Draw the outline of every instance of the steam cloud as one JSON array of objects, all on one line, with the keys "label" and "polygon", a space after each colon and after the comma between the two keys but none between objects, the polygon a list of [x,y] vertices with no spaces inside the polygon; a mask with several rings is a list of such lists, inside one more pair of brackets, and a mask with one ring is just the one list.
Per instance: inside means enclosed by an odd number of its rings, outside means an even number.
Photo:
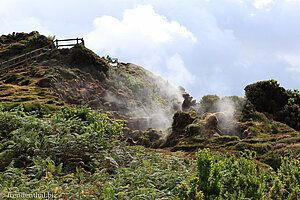
[{"label": "steam cloud", "polygon": [[[152,74],[151,72],[143,70],[141,73],[141,68],[130,63],[127,68],[133,70],[138,73],[131,76],[129,76],[120,69],[110,72],[111,79],[114,79],[114,90],[108,90],[104,96],[104,100],[110,103],[112,108],[120,113],[137,119],[136,123],[138,123],[139,128],[143,129],[150,128],[150,127],[155,129],[164,130],[171,126],[173,114],[177,111],[181,110],[181,106],[183,99],[181,91],[159,77]],[[144,73],[146,75],[140,75]]]},{"label": "steam cloud", "polygon": [[217,114],[218,122],[218,126],[224,135],[228,135],[241,137],[241,132],[240,127],[238,123],[237,117],[240,113],[245,104],[245,99],[236,97],[223,97],[221,100],[217,101],[216,105],[217,107]]}]

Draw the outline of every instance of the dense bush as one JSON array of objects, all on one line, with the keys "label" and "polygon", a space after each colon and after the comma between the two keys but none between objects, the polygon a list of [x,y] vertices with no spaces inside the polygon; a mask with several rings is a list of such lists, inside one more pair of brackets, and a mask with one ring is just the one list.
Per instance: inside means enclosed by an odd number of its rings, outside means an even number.
[{"label": "dense bush", "polygon": [[205,95],[207,96],[203,96],[200,102],[200,108],[201,108],[200,112],[203,113],[207,112],[212,113],[216,112],[218,111],[218,107],[217,104],[220,99],[217,95]]},{"label": "dense bush", "polygon": [[[276,120],[284,123],[288,125],[297,130],[300,130],[300,110],[299,106],[300,100],[300,94],[298,90],[290,91],[292,90],[286,90],[282,87],[280,87],[278,82],[272,79],[268,81],[262,81],[249,85],[245,87],[245,94],[247,98],[255,107],[257,111],[269,113]],[[247,109],[245,109],[243,114],[245,117],[245,112],[247,112]]]},{"label": "dense bush", "polygon": [[291,105],[285,105],[283,110],[279,111],[275,119],[284,123],[297,130],[300,130],[300,105],[298,104],[295,104]]},{"label": "dense bush", "polygon": [[291,90],[287,90],[288,95],[289,97],[288,104],[291,105],[296,104],[300,105],[300,94],[298,89],[294,89],[293,91]]},{"label": "dense bush", "polygon": [[256,82],[256,83],[248,85],[245,88],[245,93],[246,97],[255,107],[258,111],[263,112],[267,112],[273,114],[280,110],[282,110],[287,103],[289,98],[287,93],[285,89],[282,87],[280,87],[278,82],[272,79],[272,80]]},{"label": "dense bush", "polygon": [[[175,198],[177,193],[177,187],[185,178],[190,176],[194,163],[188,159],[185,160],[176,156],[163,155],[138,147],[128,147],[111,142],[122,134],[122,122],[113,121],[104,113],[92,110],[86,107],[65,107],[59,112],[50,116],[38,117],[34,111],[26,112],[22,105],[9,111],[5,111],[1,106],[0,113],[0,130],[1,134],[0,143],[0,193],[4,195],[8,193],[36,193],[41,194],[46,191],[61,199],[71,199],[75,198],[88,199],[126,199],[137,198],[168,199]],[[149,137],[153,131],[148,130]]]},{"label": "dense bush", "polygon": [[267,173],[261,169],[258,169],[257,165],[254,161],[255,153],[249,151],[241,152],[240,158],[237,158],[233,155],[222,155],[219,153],[211,153],[209,149],[200,150],[196,155],[197,161],[197,176],[191,179],[188,184],[183,182],[178,188],[179,192],[177,196],[181,199],[262,199],[298,199],[297,194],[299,194],[300,168],[300,162],[292,157],[285,157],[282,159],[282,163],[277,173],[273,172],[273,174]]},{"label": "dense bush", "polygon": [[183,129],[188,125],[192,123],[195,119],[190,113],[186,112],[181,112],[179,111],[175,113],[173,117],[172,130],[175,131],[179,129]]},{"label": "dense bush", "polygon": [[178,192],[177,187],[184,179],[189,178],[192,171],[195,166],[192,160],[181,158],[177,156],[165,155],[140,147],[128,147],[123,144],[119,145],[115,144],[97,152],[97,160],[101,165],[95,168],[95,172],[90,172],[78,167],[74,170],[65,172],[62,164],[55,162],[49,158],[41,159],[41,157],[35,157],[34,164],[28,170],[21,168],[17,168],[13,162],[2,172],[0,172],[0,193],[6,194],[9,193],[26,193],[30,194],[35,193],[41,194],[46,191],[56,196],[56,199],[175,199]]},{"label": "dense bush", "polygon": [[19,107],[12,111],[0,111],[0,118],[2,126],[0,146],[1,151],[0,156],[1,163],[0,170],[2,170],[12,162],[15,163],[15,166],[28,169],[34,165],[36,159],[44,159],[48,158],[56,163],[62,163],[64,170],[73,170],[80,165],[87,170],[92,170],[98,165],[94,157],[95,153],[107,145],[110,140],[115,139],[121,135],[122,131],[122,123],[111,120],[107,114],[91,110],[86,107],[64,108],[59,112],[46,119],[37,118],[34,112],[25,112],[23,107]]}]

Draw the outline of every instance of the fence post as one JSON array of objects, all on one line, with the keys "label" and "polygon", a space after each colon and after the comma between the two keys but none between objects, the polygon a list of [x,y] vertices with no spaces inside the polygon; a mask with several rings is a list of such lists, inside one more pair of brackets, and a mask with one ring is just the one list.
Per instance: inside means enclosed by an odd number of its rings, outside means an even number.
[{"label": "fence post", "polygon": [[82,41],[82,45],[85,46],[83,38],[80,40]]},{"label": "fence post", "polygon": [[78,45],[78,36],[76,39]]},{"label": "fence post", "polygon": [[58,48],[58,40],[56,38],[56,48]]}]

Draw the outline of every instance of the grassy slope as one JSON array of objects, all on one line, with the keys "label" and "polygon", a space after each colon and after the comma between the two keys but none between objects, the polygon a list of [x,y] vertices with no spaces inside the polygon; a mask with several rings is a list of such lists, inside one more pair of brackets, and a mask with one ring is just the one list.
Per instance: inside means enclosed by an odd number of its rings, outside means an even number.
[{"label": "grassy slope", "polygon": [[[95,109],[102,109],[108,111],[115,111],[115,117],[126,119],[132,117],[157,118],[150,121],[151,126],[166,128],[166,125],[158,126],[155,122],[160,121],[156,115],[164,116],[167,120],[166,124],[170,124],[172,115],[180,106],[181,97],[179,92],[164,80],[141,67],[130,64],[120,63],[119,67],[115,67],[108,65],[106,60],[100,57],[81,45],[78,45],[71,49],[56,49],[40,57],[28,66],[24,67],[21,66],[6,73],[0,75],[0,87],[1,91],[0,100],[5,103],[5,107],[10,108],[20,103],[37,103],[50,106],[59,106],[64,103],[71,104],[86,104]],[[16,53],[8,48],[6,48],[10,54]],[[134,121],[132,127],[137,128],[136,122]],[[142,127],[145,129],[148,124],[146,122]]]},{"label": "grassy slope", "polygon": [[170,149],[173,151],[181,150],[190,151],[194,151],[200,148],[211,148],[213,151],[228,152],[238,155],[240,150],[241,151],[248,149],[257,153],[257,160],[261,162],[269,165],[276,169],[280,166],[281,156],[288,155],[291,151],[296,157],[300,158],[300,148],[299,144],[300,140],[300,133],[282,123],[270,120],[260,113],[256,114],[262,118],[241,123],[253,136],[242,139],[236,136],[215,136],[211,133],[202,132],[201,134],[189,135],[188,129],[191,125],[186,126],[182,132],[184,133],[183,137],[179,139],[177,144]]}]

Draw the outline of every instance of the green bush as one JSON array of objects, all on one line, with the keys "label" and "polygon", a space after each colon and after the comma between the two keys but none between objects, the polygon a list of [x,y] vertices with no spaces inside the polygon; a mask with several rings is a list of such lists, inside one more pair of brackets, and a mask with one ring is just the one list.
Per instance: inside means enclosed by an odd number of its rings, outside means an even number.
[{"label": "green bush", "polygon": [[205,95],[207,96],[203,96],[200,102],[201,109],[200,112],[204,113],[208,112],[210,113],[214,113],[218,111],[218,107],[217,104],[220,99],[217,95]]},{"label": "green bush", "polygon": [[263,143],[259,143],[251,144],[244,142],[239,142],[239,143],[235,145],[235,148],[240,151],[243,151],[247,149],[253,151],[257,152],[257,153],[262,155],[268,152],[271,148],[271,146],[267,144]]},{"label": "green bush", "polygon": [[296,104],[300,105],[300,94],[298,89],[294,89],[293,91],[291,90],[287,90],[288,96],[289,96],[288,103],[290,105]]},{"label": "green bush", "polygon": [[201,133],[201,129],[205,129],[204,128],[197,124],[188,124],[190,125],[186,126],[186,130],[187,136],[192,136],[197,135]]},{"label": "green bush", "polygon": [[285,105],[283,110],[279,111],[277,115],[276,116],[276,120],[280,121],[284,123],[297,130],[300,130],[300,105],[298,104],[293,104],[291,105]]},{"label": "green bush", "polygon": [[[97,153],[97,161],[101,164],[99,168],[95,168],[95,172],[91,172],[78,168],[71,172],[64,172],[63,165],[55,162],[49,158],[42,159],[39,157],[34,157],[34,165],[27,170],[15,167],[12,162],[3,172],[0,172],[0,192],[4,194],[11,193],[36,193],[40,194],[46,191],[55,195],[57,199],[175,199],[178,192],[177,187],[183,180],[189,177],[194,167],[194,162],[188,163],[183,161],[185,160],[177,156],[165,155],[139,147],[129,147],[122,145],[115,145],[102,150]],[[37,180],[35,177],[41,177]]]},{"label": "green bush", "polygon": [[191,179],[188,184],[184,182],[178,188],[179,191],[177,197],[181,199],[298,199],[298,195],[300,190],[300,161],[290,156],[286,156],[281,159],[281,165],[277,172],[267,173],[261,167],[258,171],[258,167],[254,160],[257,155],[253,152],[247,150],[240,153],[240,157],[238,158],[233,155],[223,155],[219,153],[211,153],[209,149],[203,149],[196,154],[197,162],[197,176]]},{"label": "green bush", "polygon": [[278,82],[272,79],[272,80],[265,81],[261,81],[253,84],[247,85],[244,90],[245,90],[245,94],[247,99],[253,104],[258,111],[263,112],[267,112],[272,114],[278,111],[283,109],[284,107],[288,102],[288,95],[286,91],[283,87],[280,87]]},{"label": "green bush", "polygon": [[48,105],[46,105],[42,102],[38,101],[34,101],[32,102],[20,103],[8,104],[3,106],[3,111],[9,111],[15,113],[15,112],[23,116],[28,115],[34,115],[39,118],[42,118],[50,114],[53,114],[57,109],[56,107]]},{"label": "green bush", "polygon": [[107,114],[91,110],[86,107],[64,108],[58,113],[53,115],[48,119],[41,119],[36,117],[36,115],[30,115],[25,112],[25,108],[20,109],[16,109],[10,112],[0,112],[0,116],[1,122],[11,126],[9,127],[3,126],[5,130],[1,140],[2,150],[0,156],[0,160],[4,161],[0,164],[0,171],[7,167],[12,159],[17,167],[29,167],[34,164],[33,158],[39,156],[43,159],[49,158],[56,163],[63,163],[64,170],[73,170],[79,166],[83,167],[88,170],[92,169],[96,163],[93,159],[93,154],[107,146],[110,140],[118,138],[122,133],[122,123],[110,119]]},{"label": "green bush", "polygon": [[1,141],[3,138],[9,137],[7,136],[12,134],[10,133],[12,132],[18,128],[22,123],[22,116],[18,115],[13,115],[9,112],[0,111],[0,137]]},{"label": "green bush", "polygon": [[[253,161],[255,154],[248,151],[241,153],[241,157],[238,159],[234,156],[224,156],[219,153],[210,153],[209,149],[200,150],[196,155],[197,161],[197,178],[191,179],[190,186],[184,184],[178,187],[179,191],[179,197],[190,197],[188,199],[196,199],[195,195],[204,193],[204,199],[226,199],[230,198],[235,199],[251,198],[256,199],[265,199],[265,192],[264,177],[258,174],[256,169],[256,165]],[[197,191],[193,193],[189,191]]]},{"label": "green bush", "polygon": [[173,117],[172,130],[174,131],[178,129],[183,129],[188,125],[192,123],[192,122],[196,119],[189,114],[191,113],[185,112],[181,112],[179,111],[175,113]]},{"label": "green bush", "polygon": [[273,186],[271,195],[277,195],[277,198],[286,199],[297,199],[299,198],[300,190],[300,164],[299,160],[296,159],[291,156],[281,157],[281,165],[278,171],[278,179],[276,179],[277,183]]},{"label": "green bush", "polygon": [[286,90],[282,87],[280,87],[278,82],[272,79],[268,81],[262,81],[249,85],[245,87],[245,94],[247,98],[255,107],[258,111],[262,112],[266,112],[270,114],[276,120],[285,123],[295,129],[300,130],[300,122],[299,124],[300,118],[299,116],[300,110],[299,106],[300,102],[300,94],[298,90],[290,91],[292,90]]}]

